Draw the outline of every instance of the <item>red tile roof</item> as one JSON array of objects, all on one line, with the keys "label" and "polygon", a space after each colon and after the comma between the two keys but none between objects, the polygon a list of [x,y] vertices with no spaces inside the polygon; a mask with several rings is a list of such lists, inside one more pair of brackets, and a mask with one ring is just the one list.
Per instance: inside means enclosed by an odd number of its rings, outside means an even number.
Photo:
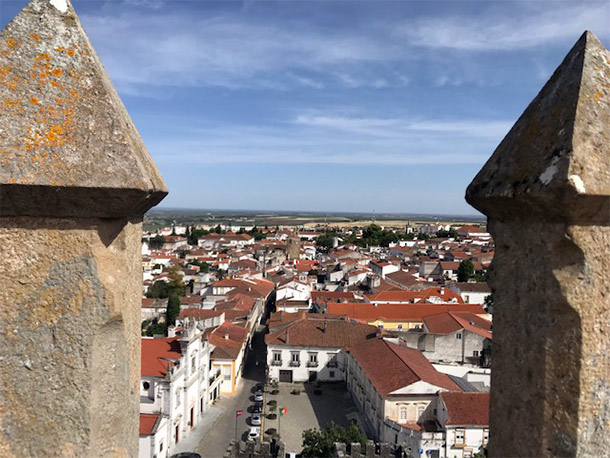
[{"label": "red tile roof", "polygon": [[446,425],[469,426],[489,426],[489,407],[490,397],[489,393],[448,393],[444,392],[439,395],[447,408],[449,418]]},{"label": "red tile roof", "polygon": [[210,310],[194,308],[188,308],[181,310],[179,317],[182,318],[193,318],[197,320],[204,320],[209,318],[216,317],[222,315],[223,311],[215,310]]},{"label": "red tile roof", "polygon": [[153,434],[156,425],[160,418],[160,414],[144,414],[140,413],[139,418],[139,435],[143,436],[147,436]]},{"label": "red tile roof", "polygon": [[181,356],[180,346],[176,336],[171,338],[163,338],[159,339],[141,338],[141,376],[164,377],[168,371],[168,366],[174,365],[168,360],[179,360]]},{"label": "red tile roof", "polygon": [[448,312],[424,317],[423,320],[430,333],[445,335],[451,333],[464,329],[486,338],[492,339],[491,322],[478,316],[471,312]]},{"label": "red tile roof", "polygon": [[311,298],[313,301],[318,300],[347,299],[354,299],[354,295],[353,292],[341,292],[319,291],[311,291]]},{"label": "red tile roof", "polygon": [[404,290],[392,291],[384,291],[367,296],[368,300],[373,303],[394,302],[406,302],[404,303],[414,302],[418,299],[423,302],[433,296],[438,297],[447,302],[454,300],[460,303],[463,303],[461,296],[447,288],[434,287],[419,291],[408,291]]},{"label": "red tile roof", "polygon": [[210,333],[209,342],[216,347],[214,350],[213,357],[221,359],[236,359],[245,343],[248,333],[247,329],[241,326],[226,321],[216,328]]},{"label": "red tile roof", "polygon": [[265,336],[265,342],[269,345],[301,346],[310,347],[310,346],[336,348],[345,348],[362,341],[376,337],[379,331],[376,327],[364,324],[350,322],[340,319],[328,319],[326,315],[312,314],[303,314],[300,318],[287,323],[280,330],[272,332]]},{"label": "red tile roof", "polygon": [[466,311],[481,315],[487,314],[480,305],[474,304],[430,304],[426,303],[408,304],[389,304],[377,305],[365,303],[335,303],[329,302],[327,310],[331,314],[345,316],[363,322],[370,322],[378,320],[391,321],[397,322],[422,321],[424,317],[450,311]]},{"label": "red tile roof", "polygon": [[355,346],[349,349],[349,352],[362,369],[377,391],[383,396],[389,395],[395,391],[413,384],[422,381],[446,390],[461,391],[459,387],[446,375],[437,371],[419,350],[403,347],[381,339],[376,339]]}]

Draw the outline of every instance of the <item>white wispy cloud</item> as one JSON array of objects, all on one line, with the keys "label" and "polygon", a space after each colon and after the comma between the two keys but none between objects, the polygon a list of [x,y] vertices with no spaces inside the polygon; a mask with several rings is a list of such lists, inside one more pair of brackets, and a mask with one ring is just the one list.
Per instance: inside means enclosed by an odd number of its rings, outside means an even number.
[{"label": "white wispy cloud", "polygon": [[489,70],[477,62],[460,62],[455,56],[438,51],[461,51],[520,50],[568,39],[573,40],[587,28],[606,35],[610,7],[607,2],[538,2],[534,5],[521,2],[482,2],[480,10],[463,17],[440,13],[430,16],[396,14],[352,24],[338,21],[336,27],[319,27],[311,17],[284,18],[256,14],[254,5],[245,9],[222,8],[192,15],[187,8],[174,8],[157,0],[127,0],[152,6],[148,8],[107,8],[94,15],[80,15],[85,27],[119,89],[138,93],[137,86],[145,86],[149,92],[164,86],[186,87],[259,88],[287,89],[294,87],[308,89],[380,89],[405,86],[421,75],[433,86],[439,87],[464,84],[489,85]]},{"label": "white wispy cloud", "polygon": [[494,8],[480,14],[471,16],[456,15],[416,19],[411,23],[398,26],[396,30],[399,36],[406,37],[411,44],[422,47],[433,48],[442,48],[467,51],[510,51],[531,48],[578,36],[588,29],[607,36],[610,19],[610,3],[583,1],[576,3],[554,2],[536,2],[535,6],[517,3],[518,8],[510,8],[510,2],[501,2],[502,9]]},{"label": "white wispy cloud", "polygon": [[305,114],[297,116],[290,122],[273,125],[257,126],[211,124],[183,127],[172,135],[146,141],[150,150],[160,163],[185,160],[191,163],[249,163],[294,164],[398,165],[413,164],[481,164],[509,128],[511,122],[480,120],[411,120],[399,118],[371,118]]},{"label": "white wispy cloud", "polygon": [[[259,87],[259,76],[272,75],[278,80],[278,75],[285,74],[291,81],[301,85],[316,88],[322,87],[324,83],[304,73],[321,72],[338,66],[349,67],[355,64],[388,60],[393,52],[377,40],[371,41],[367,37],[352,33],[320,33],[306,24],[289,27],[284,24],[265,23],[235,15],[216,16],[203,19],[176,13],[161,15],[153,13],[137,14],[124,12],[117,16],[83,16],[82,20],[95,46],[114,80],[121,84],[171,85],[182,86]],[[376,77],[370,85],[380,87],[386,83]],[[359,82],[354,86],[360,86],[365,83]]]}]

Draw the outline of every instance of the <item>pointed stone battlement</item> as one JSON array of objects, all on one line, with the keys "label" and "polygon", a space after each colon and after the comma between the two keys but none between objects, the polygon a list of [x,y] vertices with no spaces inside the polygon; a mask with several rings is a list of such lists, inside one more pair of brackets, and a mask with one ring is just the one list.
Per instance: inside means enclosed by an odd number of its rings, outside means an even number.
[{"label": "pointed stone battlement", "polygon": [[0,35],[0,101],[3,107],[0,129],[1,168],[0,173],[0,211],[3,216],[22,215],[121,217],[143,212],[155,205],[167,194],[167,189],[159,173],[68,0],[32,0],[7,26]]},{"label": "pointed stone battlement", "polygon": [[608,217],[607,199],[610,194],[610,169],[608,165],[607,148],[610,141],[610,86],[608,82],[610,75],[609,53],[591,32],[585,32],[537,96],[530,104],[467,189],[466,200],[484,213],[493,212],[496,217],[507,217],[513,215],[559,221],[584,219],[607,223]]},{"label": "pointed stone battlement", "polygon": [[528,107],[469,186],[466,195],[467,201],[488,216],[489,228],[495,240],[496,250],[491,270],[490,285],[494,294],[494,344],[492,362],[490,429],[490,457],[587,457],[607,454],[610,449],[610,338],[610,233],[610,54],[592,33],[585,32],[541,91]]},{"label": "pointed stone battlement", "polygon": [[45,456],[130,457],[138,456],[138,429],[140,365],[141,229],[142,214],[168,194],[164,183],[68,0],[32,0],[0,34],[0,241],[3,257],[0,267],[0,427],[0,456],[5,457]]}]

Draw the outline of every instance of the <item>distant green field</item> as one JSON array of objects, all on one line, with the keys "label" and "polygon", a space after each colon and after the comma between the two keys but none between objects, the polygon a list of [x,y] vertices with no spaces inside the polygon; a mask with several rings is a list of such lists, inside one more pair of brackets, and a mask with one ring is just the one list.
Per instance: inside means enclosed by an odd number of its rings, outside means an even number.
[{"label": "distant green field", "polygon": [[314,227],[318,225],[328,225],[334,227],[351,225],[360,227],[368,225],[374,220],[377,224],[392,227],[403,227],[409,222],[414,226],[434,222],[442,222],[448,224],[472,224],[479,225],[485,223],[485,218],[481,216],[467,215],[438,215],[404,214],[337,213],[289,212],[218,210],[176,209],[161,209],[150,210],[144,217],[144,231],[153,231],[157,229],[174,225],[178,226],[204,224],[228,224],[236,226],[301,226]]}]

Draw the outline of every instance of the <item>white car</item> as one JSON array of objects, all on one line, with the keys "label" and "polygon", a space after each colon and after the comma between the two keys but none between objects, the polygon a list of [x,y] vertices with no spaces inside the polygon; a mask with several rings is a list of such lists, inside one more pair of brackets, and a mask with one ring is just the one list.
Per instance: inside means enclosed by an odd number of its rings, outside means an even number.
[{"label": "white car", "polygon": [[260,427],[251,427],[248,433],[248,439],[249,441],[253,441],[259,438],[260,434]]},{"label": "white car", "polygon": [[261,391],[257,391],[254,395],[254,401],[263,401],[264,397],[263,396],[263,392]]},{"label": "white car", "polygon": [[251,417],[251,425],[258,426],[262,425],[261,424],[261,414],[259,413],[253,413]]}]

